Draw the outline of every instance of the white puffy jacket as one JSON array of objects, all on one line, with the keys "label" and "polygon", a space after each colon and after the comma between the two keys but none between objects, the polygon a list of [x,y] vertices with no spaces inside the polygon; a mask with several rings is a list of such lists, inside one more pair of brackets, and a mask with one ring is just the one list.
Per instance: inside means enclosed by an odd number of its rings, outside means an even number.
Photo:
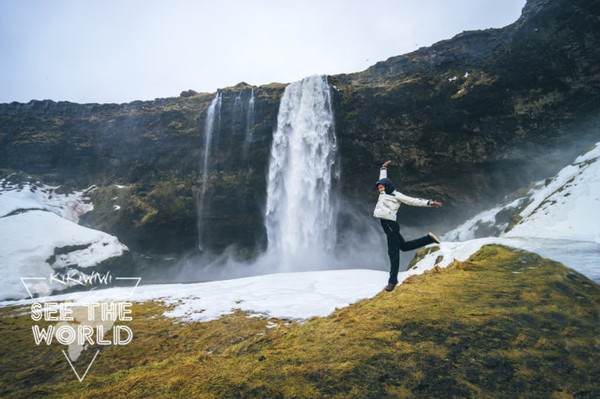
[{"label": "white puffy jacket", "polygon": [[[376,205],[373,216],[377,218],[396,221],[397,212],[402,203],[412,206],[429,207],[431,201],[423,199],[410,197],[399,192],[396,189],[390,196],[384,192],[381,192]],[[387,178],[387,168],[381,168],[379,179]]]}]

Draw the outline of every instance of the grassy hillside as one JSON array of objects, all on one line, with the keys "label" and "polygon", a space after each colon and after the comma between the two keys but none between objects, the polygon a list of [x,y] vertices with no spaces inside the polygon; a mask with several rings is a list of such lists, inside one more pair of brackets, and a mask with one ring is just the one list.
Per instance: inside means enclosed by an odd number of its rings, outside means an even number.
[{"label": "grassy hillside", "polygon": [[326,318],[314,318],[303,324],[288,321],[249,317],[240,313],[207,323],[178,323],[161,316],[166,307],[159,303],[137,304],[133,310],[134,320],[129,323],[136,336],[128,346],[110,346],[101,351],[84,382],[78,382],[57,345],[36,347],[32,341],[30,316],[17,308],[0,308],[0,338],[3,343],[0,353],[0,396],[15,397],[269,397],[337,397],[341,398],[396,397],[523,397],[558,398],[600,397],[600,286],[564,266],[529,253],[488,245],[464,262],[456,262],[445,269],[437,268],[423,275],[411,277],[391,293],[384,292],[338,311]]}]

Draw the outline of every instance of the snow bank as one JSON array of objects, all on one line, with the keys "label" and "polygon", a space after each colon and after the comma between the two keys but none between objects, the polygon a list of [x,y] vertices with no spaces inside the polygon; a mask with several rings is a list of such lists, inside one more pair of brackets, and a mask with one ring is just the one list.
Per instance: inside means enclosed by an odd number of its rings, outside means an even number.
[{"label": "snow bank", "polygon": [[[82,214],[94,208],[88,201],[86,191],[68,194],[56,194],[56,187],[28,183],[22,184],[11,184],[4,178],[0,182],[0,259],[0,267],[3,277],[0,281],[0,300],[7,299],[23,298],[28,295],[20,280],[23,277],[49,277],[57,270],[66,271],[69,267],[88,268],[95,266],[107,259],[121,255],[128,249],[114,236],[78,225],[77,221]],[[67,284],[41,281],[31,287],[32,291],[40,295],[48,295],[54,290],[66,289]],[[64,249],[56,254],[55,249]]]},{"label": "snow bank", "polygon": [[[600,142],[594,147],[564,168],[554,177],[538,183],[520,198],[512,200],[477,215],[458,227],[442,236],[442,240],[469,240],[475,238],[482,231],[498,234],[499,238],[492,242],[530,251],[560,262],[600,283],[600,231],[597,224],[600,219]],[[512,215],[520,221],[509,228],[508,215]]]},{"label": "snow bank", "polygon": [[446,267],[455,260],[461,261],[465,261],[473,254],[483,247],[481,246],[499,243],[499,240],[494,238],[483,238],[461,242],[443,242],[439,245],[439,249],[427,255],[414,266],[410,269],[403,273],[399,274],[399,282],[412,275],[421,274],[425,271],[432,269],[436,265],[440,267]]},{"label": "snow bank", "polygon": [[[536,183],[532,189],[519,198],[507,202],[477,215],[443,236],[443,240],[465,240],[477,238],[479,232],[483,231],[506,237],[525,237],[580,241],[600,243],[600,233],[597,226],[600,219],[600,143],[597,143],[593,148],[560,171],[556,176],[543,182]],[[505,215],[516,215],[521,220],[509,229],[509,221]]]},{"label": "snow bank", "polygon": [[[48,277],[57,269],[75,265],[82,268],[94,266],[109,258],[122,255],[127,248],[122,244],[115,237],[99,231],[80,226],[51,212],[41,211],[31,211],[9,217],[0,218],[0,234],[3,238],[0,242],[0,257],[2,264],[3,278],[0,282],[0,299],[27,297],[27,293],[21,283],[20,277]],[[46,295],[52,290],[65,288],[64,284],[56,284],[39,285],[36,290],[39,294]],[[56,255],[52,266],[48,261],[54,254],[56,248],[68,247],[75,246],[82,248],[60,255]]]},{"label": "snow bank", "polygon": [[[450,241],[462,241],[471,240],[479,237],[483,229],[487,233],[494,233],[498,234],[505,231],[509,224],[508,220],[499,220],[498,215],[508,210],[515,209],[514,213],[518,212],[518,208],[527,202],[527,197],[521,197],[507,204],[503,204],[482,212],[468,220],[461,225],[443,235],[442,239]],[[532,195],[534,191],[532,189],[527,195]]]},{"label": "snow bank", "polygon": [[504,235],[511,237],[533,237],[598,242],[600,238],[598,227],[600,216],[600,143],[597,143],[590,151],[576,159],[574,163],[564,168],[550,181],[543,187],[535,192],[531,199],[531,203],[519,215],[524,219]]},{"label": "snow bank", "polygon": [[[173,307],[163,315],[183,321],[210,321],[232,313],[237,309],[256,315],[281,319],[306,320],[315,316],[326,317],[338,308],[345,307],[362,299],[370,298],[382,291],[389,274],[384,271],[352,269],[354,270],[340,270],[274,274],[228,280],[188,284],[170,284],[140,285],[133,292],[131,288],[113,288],[51,296],[45,299],[55,302],[70,301],[80,305],[102,301],[119,301],[130,300],[136,302],[159,301]],[[431,269],[435,266],[446,267],[455,260],[464,261],[485,245],[499,244],[515,248],[530,249],[541,245],[530,240],[519,238],[497,238],[491,237],[459,242],[443,242],[438,246],[432,245],[433,252],[427,255],[410,270],[399,273],[398,278],[401,284],[406,278]],[[0,306],[31,304],[35,300],[1,301]],[[585,251],[578,247],[572,249],[580,258]],[[562,246],[560,252],[569,259],[564,253],[567,246]]]}]

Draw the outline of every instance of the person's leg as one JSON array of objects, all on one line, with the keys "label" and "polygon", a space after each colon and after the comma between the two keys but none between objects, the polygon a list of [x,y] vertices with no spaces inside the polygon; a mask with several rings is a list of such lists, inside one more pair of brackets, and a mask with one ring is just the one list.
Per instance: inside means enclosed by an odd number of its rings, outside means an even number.
[{"label": "person's leg", "polygon": [[400,239],[399,246],[400,250],[404,251],[404,252],[413,250],[427,245],[435,242],[435,240],[429,235],[424,236],[415,240],[407,241],[404,240],[401,234],[399,234]]},{"label": "person's leg", "polygon": [[402,239],[399,232],[399,227],[397,223],[393,221],[381,219],[381,224],[387,238],[388,250],[388,254],[390,262],[390,271],[388,283],[394,285],[398,283],[397,277],[399,269],[400,253],[399,255],[400,245]]}]

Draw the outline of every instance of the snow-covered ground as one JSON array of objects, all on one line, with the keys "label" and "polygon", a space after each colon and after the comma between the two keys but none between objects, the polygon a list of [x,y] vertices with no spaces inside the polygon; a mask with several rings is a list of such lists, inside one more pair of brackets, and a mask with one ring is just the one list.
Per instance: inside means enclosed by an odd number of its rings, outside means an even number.
[{"label": "snow-covered ground", "polygon": [[[571,164],[562,169],[555,177],[537,183],[527,192],[516,198],[507,199],[505,203],[477,215],[442,237],[443,241],[466,241],[481,237],[481,232],[492,232],[496,237],[493,242],[527,250],[560,262],[593,280],[600,283],[600,178],[600,142],[579,157]],[[513,225],[508,221],[510,215],[513,219]]]},{"label": "snow-covered ground", "polygon": [[[495,208],[478,215],[444,236],[438,250],[426,256],[415,266],[399,275],[400,282],[412,275],[422,273],[437,265],[443,268],[455,260],[464,261],[484,245],[499,244],[525,249],[559,261],[600,283],[600,237],[597,226],[600,214],[600,142],[593,149],[576,159],[574,163],[564,168],[556,177],[537,184],[519,198],[513,198]],[[173,307],[165,315],[186,321],[207,321],[232,313],[233,309],[240,309],[251,314],[277,318],[305,320],[313,316],[326,316],[337,308],[344,307],[361,299],[371,297],[381,291],[387,280],[388,272],[371,270],[337,270],[329,271],[272,274],[238,279],[189,284],[139,285],[133,294],[131,301],[159,300]],[[53,296],[52,301],[73,301],[80,303],[127,299],[130,288],[111,288],[107,289]],[[31,250],[37,260],[43,262],[45,253],[41,222],[36,222],[36,239],[29,240],[31,247],[22,251],[19,262],[24,262],[23,251]],[[485,225],[488,231],[498,231],[498,237],[475,238],[480,225]],[[108,239],[103,233],[91,231],[85,242]],[[0,306],[32,303],[31,298],[14,302],[0,302]],[[0,256],[6,256],[8,244],[0,249]],[[117,248],[119,243],[115,240],[106,246]],[[0,218],[0,228],[10,222]],[[507,213],[516,217],[510,225]],[[64,229],[83,228],[74,224]],[[31,274],[39,271],[28,265]],[[69,236],[65,242],[76,238]],[[11,285],[4,281],[2,287]],[[34,212],[52,215],[48,212]]]},{"label": "snow-covered ground", "polygon": [[60,290],[75,283],[70,280],[66,283],[59,283],[48,278],[59,269],[64,277],[68,276],[75,280],[90,275],[74,268],[90,268],[109,258],[122,255],[127,248],[114,236],[78,225],[79,217],[94,208],[87,198],[87,191],[68,194],[58,194],[55,187],[30,183],[19,184],[10,183],[8,179],[1,179],[0,185],[0,261],[2,276],[0,287],[0,300],[27,297],[27,292],[20,279],[26,277],[49,277],[45,280],[31,285],[30,290],[40,295],[47,295],[54,290]]},{"label": "snow-covered ground", "polygon": [[[233,313],[233,309],[239,309],[251,314],[277,318],[303,320],[316,316],[326,316],[338,308],[344,307],[361,299],[373,297],[377,293],[381,291],[387,279],[387,273],[382,271],[368,270],[336,270],[332,271],[281,273],[227,280],[199,283],[141,285],[133,289],[135,281],[131,280],[131,287],[122,287],[57,295],[49,297],[53,302],[64,301],[73,301],[75,305],[82,305],[104,301],[126,301],[141,302],[153,300],[161,301],[174,308],[164,314],[185,321],[208,321]],[[30,304],[40,298],[8,302],[0,302],[0,306]]]},{"label": "snow-covered ground", "polygon": [[[597,143],[593,148],[564,168],[554,177],[534,184],[530,190],[515,198],[510,198],[506,202],[473,217],[460,226],[444,235],[444,239],[454,241],[462,241],[476,238],[484,232],[493,232],[500,236],[513,237],[530,237],[591,242],[600,243],[600,230],[597,225],[600,220],[600,143]],[[507,215],[515,215],[521,221],[510,227]]]}]

